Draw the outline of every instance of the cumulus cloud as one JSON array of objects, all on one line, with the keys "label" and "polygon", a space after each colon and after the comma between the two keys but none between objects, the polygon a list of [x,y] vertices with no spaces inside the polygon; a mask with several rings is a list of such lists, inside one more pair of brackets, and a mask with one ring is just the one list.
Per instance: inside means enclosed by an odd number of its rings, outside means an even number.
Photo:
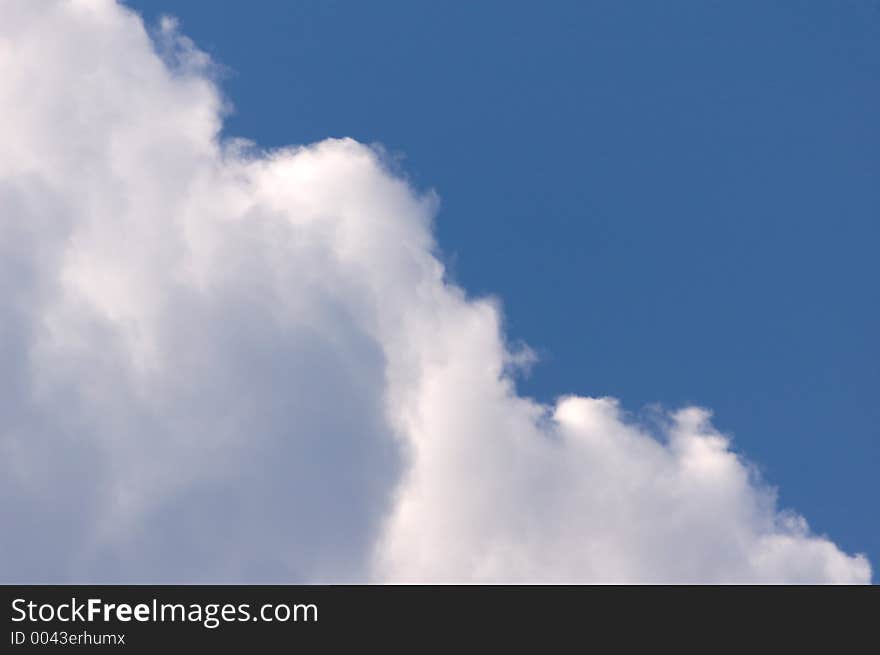
[{"label": "cumulus cloud", "polygon": [[0,578],[6,582],[333,582],[340,581],[471,582],[869,582],[871,569],[864,556],[843,554],[829,539],[811,534],[802,517],[777,510],[773,494],[712,426],[708,412],[694,407],[659,415],[649,426],[632,421],[613,398],[565,397],[550,408],[517,395],[511,373],[524,359],[506,344],[496,302],[471,298],[445,280],[431,234],[436,199],[417,193],[385,167],[381,153],[346,138],[263,153],[242,142],[219,140],[224,103],[211,77],[211,62],[165,20],[151,39],[138,15],[108,0],[1,0],[0,5],[0,454]]}]

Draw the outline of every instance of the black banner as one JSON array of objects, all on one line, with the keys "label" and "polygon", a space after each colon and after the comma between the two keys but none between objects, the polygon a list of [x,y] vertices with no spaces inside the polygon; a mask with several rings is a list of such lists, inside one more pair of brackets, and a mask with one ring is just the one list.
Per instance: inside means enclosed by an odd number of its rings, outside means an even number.
[{"label": "black banner", "polygon": [[589,650],[609,640],[617,647],[694,645],[713,648],[734,645],[748,647],[808,641],[812,646],[822,643],[839,650],[849,644],[872,648],[880,607],[880,593],[876,587],[684,587],[471,586],[2,586],[6,630],[2,652],[52,649],[126,649],[130,652],[219,648],[240,650],[314,647],[322,649],[404,647],[414,650],[466,647],[475,643],[512,644],[544,651]]}]

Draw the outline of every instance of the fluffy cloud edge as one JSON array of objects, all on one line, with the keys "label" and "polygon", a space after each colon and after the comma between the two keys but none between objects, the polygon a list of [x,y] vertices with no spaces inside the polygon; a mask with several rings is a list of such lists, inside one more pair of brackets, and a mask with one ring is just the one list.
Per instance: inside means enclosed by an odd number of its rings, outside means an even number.
[{"label": "fluffy cloud edge", "polygon": [[211,73],[212,63],[167,19],[151,40],[138,15],[109,0],[33,3],[10,0],[0,7],[6,27],[0,27],[0,111],[0,200],[3,206],[0,308],[4,329],[0,357],[7,371],[0,445],[4,453],[1,516],[22,528],[0,546],[7,579],[166,581],[583,582],[871,582],[871,567],[863,555],[848,556],[791,512],[777,510],[775,495],[711,424],[709,411],[693,407],[663,414],[651,429],[628,418],[614,399],[566,396],[550,408],[517,395],[511,372],[529,357],[506,344],[498,301],[472,298],[446,280],[431,230],[437,198],[416,193],[386,165],[380,152],[346,138],[262,153],[240,141],[218,141],[225,104]]}]

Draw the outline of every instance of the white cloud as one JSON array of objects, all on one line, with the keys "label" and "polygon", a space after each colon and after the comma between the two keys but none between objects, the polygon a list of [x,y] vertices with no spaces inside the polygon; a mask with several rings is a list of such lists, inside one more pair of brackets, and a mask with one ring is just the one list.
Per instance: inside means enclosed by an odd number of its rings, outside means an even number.
[{"label": "white cloud", "polygon": [[137,16],[107,0],[48,2],[1,0],[0,5],[0,447],[0,577],[5,581],[755,581],[868,582],[871,570],[865,557],[844,555],[830,540],[812,535],[801,518],[777,511],[772,491],[762,485],[698,408],[659,416],[652,430],[629,420],[614,400],[568,397],[549,408],[517,396],[507,371],[523,358],[506,347],[495,303],[470,299],[449,283],[432,251],[433,196],[421,197],[384,167],[379,153],[348,139],[263,154],[218,140],[223,104],[207,70],[211,63],[165,21],[156,47]]}]

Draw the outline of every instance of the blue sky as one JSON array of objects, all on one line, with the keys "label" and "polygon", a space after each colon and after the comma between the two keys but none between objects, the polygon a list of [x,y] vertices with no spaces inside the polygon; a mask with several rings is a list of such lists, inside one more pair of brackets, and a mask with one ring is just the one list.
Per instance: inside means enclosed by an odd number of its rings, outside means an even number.
[{"label": "blue sky", "polygon": [[874,2],[554,2],[550,3],[310,2],[224,3],[222,10],[195,1],[128,1],[151,22],[167,11],[181,19],[182,30],[226,68],[221,86],[235,107],[224,132],[273,146],[344,136],[384,144],[418,188],[435,188],[442,200],[435,231],[452,276],[474,295],[492,293],[503,299],[508,335],[531,344],[542,360],[520,384],[521,392],[547,401],[562,393],[618,396],[630,410],[658,402],[671,408],[691,403],[713,408],[717,424],[780,490],[781,505],[798,508],[817,532],[830,534],[843,549],[880,561],[876,504],[880,494],[880,403],[880,318],[878,238],[880,234],[880,7]]}]

